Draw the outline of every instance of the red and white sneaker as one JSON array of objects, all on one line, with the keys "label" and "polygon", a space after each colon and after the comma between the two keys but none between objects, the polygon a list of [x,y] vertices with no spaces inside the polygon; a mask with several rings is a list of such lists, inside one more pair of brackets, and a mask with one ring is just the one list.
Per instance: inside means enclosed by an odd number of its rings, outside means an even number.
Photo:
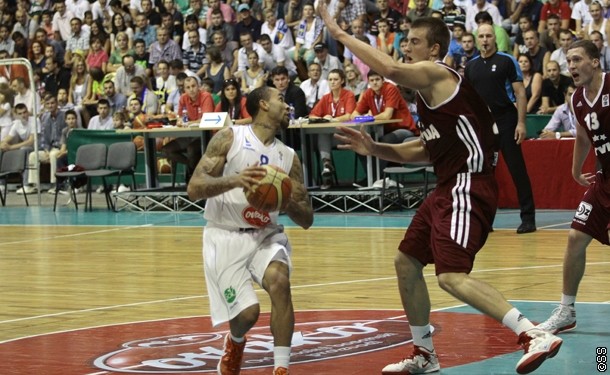
[{"label": "red and white sneaker", "polygon": [[562,344],[562,339],[546,331],[536,328],[520,333],[518,343],[524,348],[524,354],[517,364],[516,371],[520,374],[527,374],[537,369],[547,358],[551,358],[555,356],[559,350]]},{"label": "red and white sneaker", "polygon": [[422,374],[440,371],[440,365],[438,361],[438,358],[435,352],[431,352],[423,347],[418,346],[414,346],[414,351],[410,356],[397,363],[387,365],[382,370],[382,375],[393,375],[400,374],[404,375],[413,374]]},{"label": "red and white sneaker", "polygon": [[557,334],[561,332],[565,332],[570,331],[576,328],[576,314],[574,306],[561,305],[554,309],[551,316],[544,322],[538,325],[537,328],[544,330],[553,334]]},{"label": "red and white sneaker", "polygon": [[273,375],[288,375],[290,374],[287,368],[283,367],[279,367],[275,369],[274,368]]},{"label": "red and white sneaker", "polygon": [[217,370],[219,375],[239,375],[240,373],[243,354],[247,339],[246,341],[244,336],[244,342],[240,343],[235,343],[231,338],[230,332],[225,336],[224,347],[224,353],[221,359],[218,363]]}]

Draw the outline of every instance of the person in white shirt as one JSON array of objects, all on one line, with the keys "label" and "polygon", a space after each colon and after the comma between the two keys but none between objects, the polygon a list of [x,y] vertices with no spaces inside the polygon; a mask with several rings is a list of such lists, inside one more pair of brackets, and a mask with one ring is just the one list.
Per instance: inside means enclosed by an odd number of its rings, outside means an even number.
[{"label": "person in white shirt", "polygon": [[33,149],[34,141],[34,135],[36,128],[34,118],[29,116],[27,108],[23,103],[15,105],[14,109],[15,117],[13,121],[8,134],[0,143],[0,150],[5,151],[14,150],[22,148],[26,148]]},{"label": "person in white shirt", "polygon": [[485,0],[476,0],[471,6],[466,8],[466,29],[468,32],[472,32],[476,30],[478,26],[475,20],[475,16],[480,12],[486,11],[491,15],[494,24],[501,26],[502,24],[502,17],[497,7],[491,3],[489,3]]},{"label": "person in white shirt", "polygon": [[574,84],[570,84],[567,88],[565,94],[565,102],[556,109],[548,123],[542,131],[539,138],[546,139],[560,139],[566,137],[576,137],[576,119],[570,107],[571,105],[571,99],[572,95],[576,89]]},{"label": "person in white shirt", "polygon": [[329,72],[335,69],[343,70],[343,65],[337,57],[329,54],[328,50],[328,46],[324,43],[317,43],[314,47],[315,57],[313,62],[319,63],[322,69],[321,77],[324,79],[328,79]]},{"label": "person in white shirt", "polygon": [[294,48],[294,41],[292,33],[283,19],[277,19],[274,9],[265,9],[265,21],[261,28],[261,35],[268,34],[273,44],[277,45],[286,50],[290,50]]},{"label": "person in white shirt", "polygon": [[313,62],[308,66],[308,79],[303,81],[300,86],[301,90],[305,93],[307,109],[309,113],[321,97],[330,92],[330,88],[327,80],[321,78],[322,69],[319,63]]},{"label": "person in white shirt", "polygon": [[38,93],[33,91],[26,86],[25,79],[21,77],[16,77],[11,83],[10,87],[16,94],[14,98],[14,105],[21,103],[25,104],[30,114],[33,114],[33,110],[35,105],[38,114],[40,114],[42,109],[41,104],[41,99]]},{"label": "person in white shirt", "polygon": [[91,10],[94,21],[99,19],[103,20],[107,17],[113,17],[114,13],[109,4],[109,0],[96,0],[91,6]]},{"label": "person in white shirt", "polygon": [[253,41],[253,38],[251,34],[247,32],[243,32],[239,37],[240,43],[242,47],[238,50],[237,55],[237,69],[234,71],[241,71],[245,72],[248,66],[248,53],[253,50],[257,52],[258,56],[262,56],[265,52],[261,45]]},{"label": "person in white shirt", "polygon": [[259,42],[265,53],[259,57],[260,62],[263,66],[264,70],[270,71],[277,66],[284,66],[288,71],[291,78],[297,77],[297,69],[295,63],[288,55],[289,52],[284,48],[279,45],[273,43],[270,36],[267,34],[262,34]]},{"label": "person in white shirt", "polygon": [[110,114],[110,106],[108,100],[104,99],[99,99],[97,106],[98,115],[92,117],[89,122],[87,129],[90,130],[113,130],[114,128],[112,117]]},{"label": "person in white shirt", "polygon": [[83,20],[85,19],[85,12],[90,11],[91,9],[91,4],[86,0],[66,0],[65,4],[66,4],[67,9],[80,19]]},{"label": "person in white shirt", "polygon": [[[377,41],[376,37],[366,31],[363,21],[359,19],[352,20],[351,27],[352,35],[355,37],[362,36],[366,37],[370,41],[370,45],[376,48],[377,46]],[[343,57],[344,55],[345,66],[350,65],[353,61],[353,55],[349,49],[345,46]]]},{"label": "person in white shirt", "polygon": [[58,0],[54,3],[55,7],[55,12],[53,16],[52,23],[52,29],[55,35],[55,40],[59,40],[66,41],[71,37],[72,33],[70,22],[74,15],[71,11],[67,10],[66,5],[64,0]]},{"label": "person in white shirt", "polygon": [[559,39],[560,47],[551,53],[550,60],[555,61],[559,64],[560,70],[560,74],[572,77],[568,69],[568,65],[566,55],[569,48],[573,42],[573,36],[570,30],[565,30],[561,29],[559,35]]}]

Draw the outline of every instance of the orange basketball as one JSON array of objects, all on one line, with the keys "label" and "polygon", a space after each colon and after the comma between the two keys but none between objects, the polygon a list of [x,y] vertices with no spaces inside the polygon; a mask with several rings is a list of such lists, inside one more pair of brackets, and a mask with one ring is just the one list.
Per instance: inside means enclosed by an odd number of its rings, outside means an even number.
[{"label": "orange basketball", "polygon": [[136,146],[136,149],[139,150],[139,151],[144,149],[144,137],[142,136],[137,136],[133,138],[133,142]]},{"label": "orange basketball", "polygon": [[146,123],[148,119],[147,115],[145,113],[141,113],[134,118],[132,122],[132,128],[135,129],[141,129],[146,128]]},{"label": "orange basketball", "polygon": [[172,168],[170,163],[169,162],[166,158],[159,158],[157,161],[157,167],[158,173],[163,174],[167,174],[172,172]]},{"label": "orange basketball", "polygon": [[271,212],[285,209],[291,196],[292,188],[291,178],[279,167],[271,165],[262,166],[267,170],[267,174],[261,178],[259,183],[254,192],[246,191],[246,198],[253,207],[266,211]]}]

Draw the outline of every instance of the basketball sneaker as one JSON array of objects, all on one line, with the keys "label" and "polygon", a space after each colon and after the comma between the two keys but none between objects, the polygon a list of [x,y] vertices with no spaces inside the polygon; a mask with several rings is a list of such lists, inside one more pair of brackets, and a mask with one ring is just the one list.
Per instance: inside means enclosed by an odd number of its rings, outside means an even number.
[{"label": "basketball sneaker", "polygon": [[414,346],[414,351],[410,356],[397,363],[387,365],[382,370],[382,375],[411,374],[422,374],[440,371],[440,365],[436,353],[429,351],[423,347],[418,346]]},{"label": "basketball sneaker", "polygon": [[274,370],[273,375],[289,375],[289,372],[287,368],[283,367],[279,367],[275,369]]},{"label": "basketball sneaker", "polygon": [[551,316],[544,322],[538,325],[537,328],[544,330],[553,334],[557,334],[561,332],[571,331],[576,328],[576,314],[574,306],[570,305],[565,305],[561,304],[556,308],[554,309]]},{"label": "basketball sneaker", "polygon": [[224,347],[224,353],[219,362],[217,368],[219,375],[239,375],[240,373],[243,354],[245,346],[247,340],[246,340],[244,336],[244,342],[240,343],[235,343],[231,338],[230,332],[225,336]]},{"label": "basketball sneaker", "polygon": [[551,358],[555,356],[559,350],[563,340],[546,331],[537,328],[533,328],[523,332],[519,336],[518,343],[524,348],[524,354],[517,364],[516,371],[520,374],[527,374],[537,369],[547,358]]}]

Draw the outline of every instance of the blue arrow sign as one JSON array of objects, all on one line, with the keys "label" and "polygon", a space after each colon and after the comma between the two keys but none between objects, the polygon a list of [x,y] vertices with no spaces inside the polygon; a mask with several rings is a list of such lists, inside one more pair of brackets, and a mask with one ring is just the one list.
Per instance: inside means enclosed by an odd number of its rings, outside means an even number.
[{"label": "blue arrow sign", "polygon": [[218,124],[219,121],[220,123],[221,118],[218,114],[216,119],[212,118],[205,119],[204,121],[214,121],[216,125],[217,124]]}]

